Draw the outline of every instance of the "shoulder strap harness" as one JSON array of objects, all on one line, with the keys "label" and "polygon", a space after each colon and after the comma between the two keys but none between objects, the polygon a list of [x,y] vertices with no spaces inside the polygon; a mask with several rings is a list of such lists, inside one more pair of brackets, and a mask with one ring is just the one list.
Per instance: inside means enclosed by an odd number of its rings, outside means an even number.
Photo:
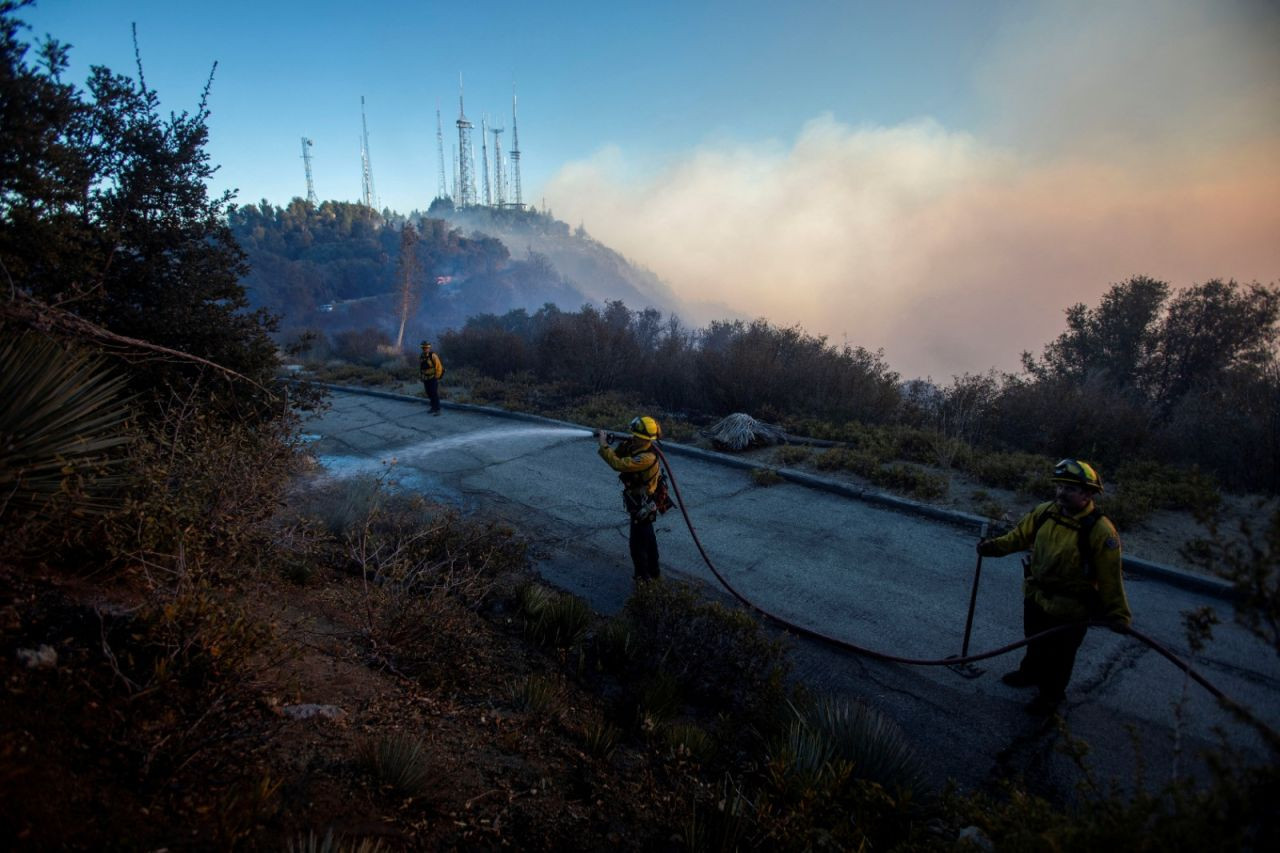
[{"label": "shoulder strap harness", "polygon": [[1095,505],[1092,511],[1079,520],[1068,519],[1053,511],[1052,507],[1042,512],[1035,518],[1032,535],[1033,542],[1044,523],[1049,520],[1068,528],[1077,530],[1078,547],[1085,579],[1093,580],[1095,572],[1089,541],[1092,529],[1100,519],[1104,517],[1102,511]]}]

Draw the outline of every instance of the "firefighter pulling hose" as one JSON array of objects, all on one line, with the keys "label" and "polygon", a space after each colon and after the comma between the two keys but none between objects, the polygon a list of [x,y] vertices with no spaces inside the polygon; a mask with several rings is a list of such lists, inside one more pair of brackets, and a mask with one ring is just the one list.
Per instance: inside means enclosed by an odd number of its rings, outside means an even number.
[{"label": "firefighter pulling hose", "polygon": [[[1131,627],[1123,586],[1098,591],[1097,572],[1111,569],[1091,565],[1085,541],[1097,538],[1105,557],[1115,552],[1115,583],[1119,583],[1119,548],[1114,526],[1101,523],[1091,500],[1062,502],[1063,490],[1090,495],[1101,491],[1101,480],[1090,465],[1065,459],[1055,467],[1054,479],[1058,494],[1054,502],[1037,507],[1010,533],[993,541],[981,536],[962,656],[936,659],[910,658],[870,649],[791,622],[773,614],[746,598],[729,583],[706,553],[690,517],[671,466],[660,445],[661,432],[656,421],[645,415],[632,420],[630,437],[597,430],[601,457],[618,471],[626,489],[629,475],[642,480],[649,495],[656,491],[659,477],[669,478],[672,492],[700,556],[722,587],[742,605],[782,629],[838,649],[887,662],[918,666],[945,666],[956,668],[1027,647],[1028,653],[1017,673],[1041,663],[1036,654],[1047,643],[1071,649],[1064,677],[1062,656],[1052,660],[1059,667],[1046,677],[1033,669],[1035,683],[1042,691],[1029,708],[1034,714],[1054,711],[1062,696],[1046,692],[1066,683],[1080,640],[1089,627],[1106,627],[1120,634],[1132,636],[1168,660],[1233,712],[1251,722],[1274,747],[1280,747],[1280,734],[1224,693],[1161,643]],[[1040,552],[1039,537],[1055,507],[1063,517],[1053,524],[1070,532],[1072,549],[1058,549],[1057,553],[1082,571],[1087,586],[1102,598],[1100,610],[1089,601],[1092,612],[1065,615],[1047,625],[1028,618],[1023,639],[985,652],[968,654],[968,642],[982,556],[995,556],[1031,548],[1028,577],[1049,578],[1048,585],[1055,595],[1062,591],[1044,567],[1047,555]],[[1046,585],[1042,584],[1027,583],[1027,600]],[[1046,539],[1065,538],[1062,532],[1051,528]],[[656,511],[649,515],[647,535],[651,535]],[[1059,602],[1049,603],[1056,612],[1068,609]],[[622,442],[617,452],[608,446],[610,441]],[[655,540],[653,544],[654,577],[657,577]],[[1042,564],[1039,576],[1035,572],[1037,560]],[[638,534],[633,516],[632,537]],[[1093,520],[1079,523],[1087,515]],[[1011,673],[1001,679],[1009,683]]]}]

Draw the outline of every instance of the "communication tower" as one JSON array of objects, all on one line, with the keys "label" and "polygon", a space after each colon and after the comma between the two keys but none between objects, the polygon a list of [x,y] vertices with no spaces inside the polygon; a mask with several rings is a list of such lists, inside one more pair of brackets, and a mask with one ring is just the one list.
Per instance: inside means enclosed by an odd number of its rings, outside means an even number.
[{"label": "communication tower", "polygon": [[361,96],[362,127],[363,133],[361,151],[363,204],[373,210],[377,210],[377,201],[374,186],[369,149],[369,143],[365,110],[365,98]]},{"label": "communication tower", "polygon": [[459,156],[457,207],[462,208],[473,206],[476,202],[474,179],[473,174],[474,152],[471,136],[473,124],[466,119],[464,109],[462,79],[460,74],[459,115],[456,124],[459,136],[458,150]]},{"label": "communication tower", "polygon": [[306,200],[308,204],[318,207],[319,202],[314,187],[310,153],[310,149],[313,145],[313,141],[305,136],[301,138],[302,150],[302,157],[304,164],[307,192]]},{"label": "communication tower", "polygon": [[443,136],[441,118],[439,107],[437,105],[437,138],[439,165],[438,188],[437,198],[448,198],[445,176],[445,162],[443,144]]},{"label": "communication tower", "polygon": [[487,144],[487,118],[482,115],[482,168],[483,180],[484,202],[485,206],[492,206],[493,202],[493,194],[491,190],[488,153]]},{"label": "communication tower", "polygon": [[517,98],[513,91],[513,131],[511,156],[513,196],[514,194],[513,206],[518,209],[523,209],[521,181],[520,159],[521,155],[519,145],[517,119]]},{"label": "communication tower", "polygon": [[504,207],[506,202],[505,181],[500,135],[504,132],[504,127],[488,128],[494,139],[494,183],[495,187],[494,198],[494,205],[499,208]]}]

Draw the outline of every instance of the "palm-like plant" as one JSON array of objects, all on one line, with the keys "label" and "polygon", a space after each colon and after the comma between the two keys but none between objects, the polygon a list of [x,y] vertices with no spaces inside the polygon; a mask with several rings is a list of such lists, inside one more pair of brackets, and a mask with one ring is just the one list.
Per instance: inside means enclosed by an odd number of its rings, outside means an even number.
[{"label": "palm-like plant", "polygon": [[129,401],[122,396],[126,378],[109,372],[98,357],[66,350],[56,342],[29,332],[0,346],[0,515],[28,516],[40,513],[59,495],[73,495],[72,515],[100,514],[111,506],[109,495],[123,482],[120,467],[127,459],[115,451],[132,441],[126,427],[130,414]]}]

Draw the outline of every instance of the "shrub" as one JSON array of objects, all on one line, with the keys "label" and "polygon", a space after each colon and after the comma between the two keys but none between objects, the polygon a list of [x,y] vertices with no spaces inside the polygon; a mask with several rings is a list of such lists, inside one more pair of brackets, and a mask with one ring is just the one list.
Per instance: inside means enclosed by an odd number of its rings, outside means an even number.
[{"label": "shrub", "polygon": [[311,377],[316,381],[344,385],[355,385],[371,387],[398,385],[407,377],[399,376],[400,371],[392,370],[381,364],[377,365],[338,363],[340,364],[327,364],[314,370]]},{"label": "shrub", "polygon": [[974,510],[977,514],[996,522],[1008,523],[1010,517],[1010,511],[1002,504],[993,498],[984,490],[976,490],[970,495]]},{"label": "shrub", "polygon": [[977,454],[962,460],[963,470],[979,481],[990,486],[1017,491],[1023,494],[1039,495],[1046,494],[1054,460],[1041,455],[1021,452],[992,452]]},{"label": "shrub", "polygon": [[1201,472],[1198,468],[1183,469],[1151,461],[1127,463],[1118,469],[1115,478],[1116,493],[1137,497],[1156,509],[1200,511],[1212,511],[1221,505],[1222,497],[1212,476]]},{"label": "shrub", "polygon": [[774,485],[783,482],[783,479],[775,469],[769,468],[755,468],[751,470],[750,476],[753,483],[759,486],[766,487]]},{"label": "shrub", "polygon": [[878,469],[881,463],[881,459],[873,454],[865,451],[850,450],[843,448],[832,448],[819,455],[815,461],[815,466],[821,470],[844,470],[866,478],[872,477]]},{"label": "shrub", "polygon": [[695,587],[664,581],[640,586],[625,605],[623,615],[636,639],[636,667],[649,672],[664,670],[673,676],[687,699],[730,714],[739,713],[750,722],[772,725],[777,708],[783,704],[788,667],[784,645],[768,636],[758,623],[746,612],[701,599]]},{"label": "shrub", "polygon": [[368,366],[382,365],[387,359],[384,349],[392,344],[391,336],[383,330],[375,327],[362,329],[350,329],[332,333],[332,349],[335,356],[349,363]]},{"label": "shrub", "polygon": [[791,466],[809,460],[813,453],[812,448],[800,445],[788,445],[777,448],[774,452],[772,459],[773,463],[780,466]]},{"label": "shrub", "polygon": [[930,500],[944,497],[948,490],[948,483],[945,477],[935,475],[914,466],[899,464],[895,464],[885,468],[881,468],[872,472],[870,476],[871,481],[878,486],[901,492],[922,500]]}]

